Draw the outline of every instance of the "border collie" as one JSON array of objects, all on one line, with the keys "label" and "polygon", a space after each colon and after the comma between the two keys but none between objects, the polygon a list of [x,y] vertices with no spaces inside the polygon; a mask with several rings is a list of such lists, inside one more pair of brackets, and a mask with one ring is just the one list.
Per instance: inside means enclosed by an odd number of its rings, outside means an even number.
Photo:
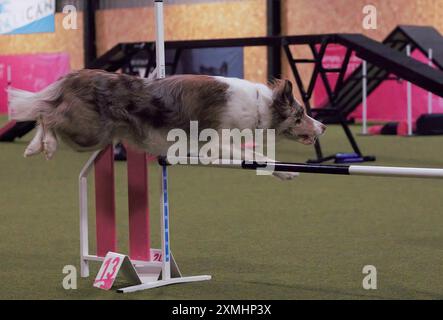
[{"label": "border collie", "polygon": [[[57,148],[58,137],[77,151],[99,150],[116,140],[124,140],[153,155],[166,155],[170,143],[166,138],[169,130],[177,128],[189,131],[190,121],[198,121],[199,129],[212,128],[216,130],[227,129],[275,129],[275,134],[295,140],[305,144],[313,144],[318,136],[324,132],[326,127],[306,114],[305,110],[293,95],[291,82],[287,80],[277,80],[269,85],[254,83],[242,79],[200,75],[178,75],[156,80],[98,70],[85,70],[69,73],[37,94],[15,89],[9,90],[10,104],[12,118],[19,121],[36,120],[38,124],[35,136],[25,150],[25,157],[43,152],[48,160],[52,158]],[[273,174],[282,179],[290,179],[298,174],[276,172]]]}]

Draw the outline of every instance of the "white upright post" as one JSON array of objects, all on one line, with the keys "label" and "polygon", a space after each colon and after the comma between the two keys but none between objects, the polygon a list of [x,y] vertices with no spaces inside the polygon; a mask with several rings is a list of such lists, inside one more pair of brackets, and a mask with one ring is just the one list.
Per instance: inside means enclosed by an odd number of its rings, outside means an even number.
[{"label": "white upright post", "polygon": [[96,151],[88,160],[82,169],[79,176],[79,198],[80,220],[80,277],[89,277],[89,264],[90,256],[89,252],[88,209],[88,183],[87,178],[94,165],[95,159],[99,156],[100,151]]},{"label": "white upright post", "polygon": [[362,62],[362,134],[366,135],[367,133],[367,63],[364,59]]},{"label": "white upright post", "polygon": [[[169,231],[169,215],[168,182],[167,166],[166,165],[162,167],[161,186],[161,206],[162,210],[161,221],[161,234],[162,256],[162,280],[169,280],[171,275],[170,266],[170,254]],[[163,5],[163,1],[155,0],[155,15],[156,37],[156,54],[157,78],[165,78],[165,63],[164,40],[164,26]]]},{"label": "white upright post", "polygon": [[[410,82],[408,80],[407,85],[407,126],[408,136],[411,136],[412,134],[412,87]],[[408,58],[411,54],[411,46],[408,44],[406,47],[406,51]]]},{"label": "white upright post", "polygon": [[[432,94],[429,90],[428,93],[428,114],[432,114],[433,113],[432,98]],[[433,52],[432,48],[429,48],[428,51],[428,66],[432,67]]]},{"label": "white upright post", "polygon": [[[11,66],[9,65],[8,64],[6,68],[7,76],[7,89],[10,89],[12,86],[12,77]],[[8,118],[10,121],[12,117],[11,113],[11,109],[9,107],[9,96],[7,96],[8,114]]]},{"label": "white upright post", "polygon": [[155,0],[155,13],[156,35],[156,58],[157,78],[165,78],[166,75],[165,70],[165,59],[164,36],[164,27],[163,4],[163,0]]}]

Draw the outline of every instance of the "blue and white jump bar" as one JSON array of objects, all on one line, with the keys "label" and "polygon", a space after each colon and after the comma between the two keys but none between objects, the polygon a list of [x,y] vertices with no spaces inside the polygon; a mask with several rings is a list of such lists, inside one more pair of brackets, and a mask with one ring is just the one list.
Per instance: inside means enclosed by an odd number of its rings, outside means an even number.
[{"label": "blue and white jump bar", "polygon": [[260,169],[263,170],[270,170],[284,172],[294,172],[316,174],[354,175],[369,176],[394,177],[423,178],[432,178],[443,179],[443,169],[435,168],[394,167],[392,166],[372,166],[350,165],[327,165],[281,162],[263,162],[239,160],[230,160],[224,161],[220,160],[214,161],[208,164],[202,164],[198,157],[175,157],[173,158],[168,158],[168,161],[164,158],[159,159],[160,164],[164,165],[166,164],[175,163],[183,165],[198,165],[214,167],[231,168],[254,170]]}]

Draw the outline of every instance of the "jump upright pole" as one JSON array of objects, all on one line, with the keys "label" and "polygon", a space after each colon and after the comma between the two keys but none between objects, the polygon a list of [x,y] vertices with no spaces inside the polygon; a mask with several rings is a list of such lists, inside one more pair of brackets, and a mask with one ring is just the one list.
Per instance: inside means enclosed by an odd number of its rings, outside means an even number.
[{"label": "jump upright pole", "polygon": [[213,167],[253,170],[269,170],[287,172],[295,172],[315,174],[355,175],[367,176],[394,177],[425,178],[432,178],[443,179],[443,169],[437,168],[394,167],[392,166],[371,166],[349,165],[326,165],[284,162],[263,162],[239,160],[231,160],[222,162],[221,159],[217,162],[213,162],[207,165],[199,164],[199,157],[175,157],[167,159],[163,158],[159,160],[161,165],[173,163],[188,165],[197,165]]},{"label": "jump upright pole", "polygon": [[[168,177],[167,166],[162,166],[161,187],[161,206],[162,210],[161,223],[162,260],[162,280],[169,280],[171,276],[170,269],[170,256],[169,233],[169,210],[168,187]],[[155,0],[155,19],[156,41],[156,56],[157,78],[165,78],[166,74],[165,69],[164,35],[164,27],[163,4],[163,0]]]},{"label": "jump upright pole", "polygon": [[[161,221],[161,249],[162,253],[161,270],[161,280],[147,282],[118,290],[125,293],[148,289],[172,284],[211,280],[211,275],[203,275],[183,277],[174,262],[172,256],[169,236],[170,232],[169,224],[170,216],[168,189],[168,174],[167,163],[162,163],[161,188],[161,206],[162,210]],[[164,39],[163,0],[155,0],[155,14],[156,36],[156,52],[157,78],[165,78],[165,62]],[[170,268],[174,265],[174,269]],[[175,278],[173,275],[175,272]]]}]

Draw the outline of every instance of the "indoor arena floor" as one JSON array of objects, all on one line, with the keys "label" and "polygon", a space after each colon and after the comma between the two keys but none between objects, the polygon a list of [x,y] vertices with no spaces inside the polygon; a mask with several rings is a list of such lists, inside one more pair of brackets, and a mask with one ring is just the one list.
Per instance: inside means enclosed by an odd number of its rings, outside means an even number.
[{"label": "indoor arena floor", "polygon": [[[63,267],[70,264],[79,267],[78,173],[90,154],[74,152],[62,145],[52,161],[47,161],[41,156],[25,159],[22,155],[31,134],[16,142],[0,144],[0,280],[1,286],[0,299],[375,299],[443,299],[443,181],[436,180],[339,176],[303,174],[294,181],[280,181],[272,177],[256,176],[254,172],[248,171],[183,166],[170,168],[171,241],[173,253],[184,275],[212,274],[212,281],[171,286],[124,295],[92,288],[93,277],[78,280],[78,290],[66,290],[62,287]],[[362,150],[378,157],[377,165],[443,167],[443,137],[406,137],[384,136],[369,137],[357,136]],[[125,163],[116,163],[116,197],[118,210],[120,251],[126,251],[127,227],[127,192]],[[159,245],[159,167],[153,162],[149,168],[153,247]],[[313,149],[284,139],[277,145],[277,159],[298,162],[313,156]],[[326,153],[349,151],[349,147],[339,126],[330,126],[322,141]],[[377,290],[365,290],[362,286],[364,265],[374,265],[377,270]],[[96,275],[99,265],[93,265],[91,274]],[[356,133],[360,128],[356,125],[353,129]],[[1,125],[7,120],[1,117]]]}]

